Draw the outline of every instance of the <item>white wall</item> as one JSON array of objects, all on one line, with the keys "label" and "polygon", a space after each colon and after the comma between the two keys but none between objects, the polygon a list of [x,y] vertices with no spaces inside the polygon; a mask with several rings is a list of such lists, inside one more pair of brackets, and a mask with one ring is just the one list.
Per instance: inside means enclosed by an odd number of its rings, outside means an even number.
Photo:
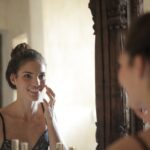
[{"label": "white wall", "polygon": [[144,12],[149,12],[150,10],[150,0],[145,0],[143,1],[144,5]]},{"label": "white wall", "polygon": [[44,41],[44,51],[45,55],[48,65],[48,72],[47,77],[48,83],[54,90],[56,94],[56,113],[63,136],[67,145],[73,145],[77,147],[77,150],[90,150],[95,149],[95,119],[94,115],[95,111],[95,94],[94,55],[94,43],[93,28],[92,30],[93,23],[91,14],[88,8],[89,0],[72,0],[68,1],[64,0],[43,0]]},{"label": "white wall", "polygon": [[5,72],[8,61],[10,58],[10,54],[12,47],[12,42],[13,38],[22,34],[26,33],[29,38],[30,36],[30,26],[29,9],[29,5],[27,0],[0,0],[0,25],[2,21],[2,26],[0,26],[0,30],[3,36],[3,46],[2,59],[3,71],[2,69],[3,75],[3,84],[2,88],[3,96],[3,105],[6,105],[12,101],[13,97],[13,91],[9,88],[7,83],[5,79]]},{"label": "white wall", "polygon": [[43,29],[44,31],[43,26],[43,15],[42,0],[29,0],[30,17],[30,26],[31,32],[30,43],[33,48],[40,51],[41,52],[45,51],[44,50],[44,34]]},{"label": "white wall", "polygon": [[3,28],[3,30],[7,28],[6,17],[6,13],[5,12],[6,8],[6,4],[7,0],[0,0],[0,29],[2,30]]},{"label": "white wall", "polygon": [[[7,41],[6,43],[7,35],[7,30],[6,32],[7,28],[7,25],[6,12],[5,12],[7,4],[7,0],[6,1],[4,0],[0,0],[0,34],[2,34],[2,43],[3,41],[2,47],[2,51],[6,48]],[[6,89],[7,91],[7,88],[8,90],[9,93],[9,89],[8,89],[6,84],[5,85],[4,72],[5,65],[4,67],[5,61],[4,59],[5,55],[4,57],[4,52],[2,52],[2,69],[3,74],[2,77],[3,75],[2,79],[3,77],[2,82],[2,92],[4,97],[4,89]],[[3,96],[2,100],[4,98]]]}]

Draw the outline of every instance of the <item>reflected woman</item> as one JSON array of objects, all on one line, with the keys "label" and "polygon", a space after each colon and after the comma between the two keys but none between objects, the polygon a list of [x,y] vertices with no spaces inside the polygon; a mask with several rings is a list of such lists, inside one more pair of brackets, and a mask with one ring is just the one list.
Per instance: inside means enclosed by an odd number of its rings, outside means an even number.
[{"label": "reflected woman", "polygon": [[[128,97],[129,107],[134,110],[134,111],[137,115],[139,117],[145,122],[150,123],[150,13],[147,13],[138,18],[135,22],[131,27],[127,35],[125,48],[123,51],[120,55],[119,60],[120,68],[118,74],[119,81],[120,83],[126,91],[128,95]],[[149,129],[145,131],[142,131],[135,136],[131,137],[132,136],[128,136],[116,142],[106,150],[150,150],[150,129]]]},{"label": "reflected woman", "polygon": [[[36,150],[47,150],[49,145],[51,150],[56,150],[56,143],[61,141],[58,131],[56,127],[55,120],[53,116],[53,109],[55,102],[55,95],[51,88],[47,86],[45,82],[46,66],[45,61],[43,57],[40,53],[35,50],[31,49],[27,44],[23,43],[18,45],[12,50],[11,54],[11,58],[8,64],[6,72],[6,78],[10,87],[16,90],[17,96],[16,101],[13,102],[0,110],[0,146],[2,150],[11,150],[11,139],[19,139],[20,142],[29,142],[29,149]],[[50,100],[39,101],[40,94],[45,87],[46,93]]]}]

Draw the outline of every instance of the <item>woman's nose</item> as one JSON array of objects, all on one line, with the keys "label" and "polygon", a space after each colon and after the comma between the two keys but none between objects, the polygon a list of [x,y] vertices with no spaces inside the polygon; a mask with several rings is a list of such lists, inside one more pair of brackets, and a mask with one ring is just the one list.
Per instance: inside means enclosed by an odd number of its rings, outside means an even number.
[{"label": "woman's nose", "polygon": [[35,80],[34,78],[32,84],[35,86],[39,86],[40,84],[40,79],[39,78],[35,78]]}]

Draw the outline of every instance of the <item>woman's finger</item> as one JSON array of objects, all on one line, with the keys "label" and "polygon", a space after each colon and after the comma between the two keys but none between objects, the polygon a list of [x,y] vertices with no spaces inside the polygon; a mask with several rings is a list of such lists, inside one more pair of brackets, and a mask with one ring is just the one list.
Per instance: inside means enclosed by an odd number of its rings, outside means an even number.
[{"label": "woman's finger", "polygon": [[46,86],[46,94],[48,95],[49,99],[49,104],[52,108],[53,107],[56,101],[55,99],[55,95],[51,88],[50,88]]},{"label": "woman's finger", "polygon": [[45,112],[45,117],[47,118],[51,117],[49,118],[53,118],[53,107],[50,107],[47,101],[44,99],[43,102],[43,104]]},{"label": "woman's finger", "polygon": [[47,109],[48,105],[49,106],[48,102],[44,99],[43,100],[43,104],[45,109]]},{"label": "woman's finger", "polygon": [[138,117],[139,117],[145,122],[147,122],[147,116],[148,112],[147,109],[142,109],[138,108],[140,109],[134,109],[134,111]]},{"label": "woman's finger", "polygon": [[52,89],[47,86],[45,86],[47,91],[47,94],[48,92],[50,96],[51,94],[54,98],[55,96],[55,94]]}]

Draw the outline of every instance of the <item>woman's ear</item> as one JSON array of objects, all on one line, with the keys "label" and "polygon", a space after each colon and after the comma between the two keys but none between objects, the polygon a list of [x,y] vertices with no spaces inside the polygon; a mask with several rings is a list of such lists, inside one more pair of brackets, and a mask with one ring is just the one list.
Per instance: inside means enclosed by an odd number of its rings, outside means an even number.
[{"label": "woman's ear", "polygon": [[144,78],[143,77],[145,73],[145,68],[146,68],[144,59],[140,56],[136,56],[134,61],[135,71],[136,69],[136,73],[140,78]]},{"label": "woman's ear", "polygon": [[16,74],[11,74],[10,76],[10,80],[13,85],[16,85]]}]

